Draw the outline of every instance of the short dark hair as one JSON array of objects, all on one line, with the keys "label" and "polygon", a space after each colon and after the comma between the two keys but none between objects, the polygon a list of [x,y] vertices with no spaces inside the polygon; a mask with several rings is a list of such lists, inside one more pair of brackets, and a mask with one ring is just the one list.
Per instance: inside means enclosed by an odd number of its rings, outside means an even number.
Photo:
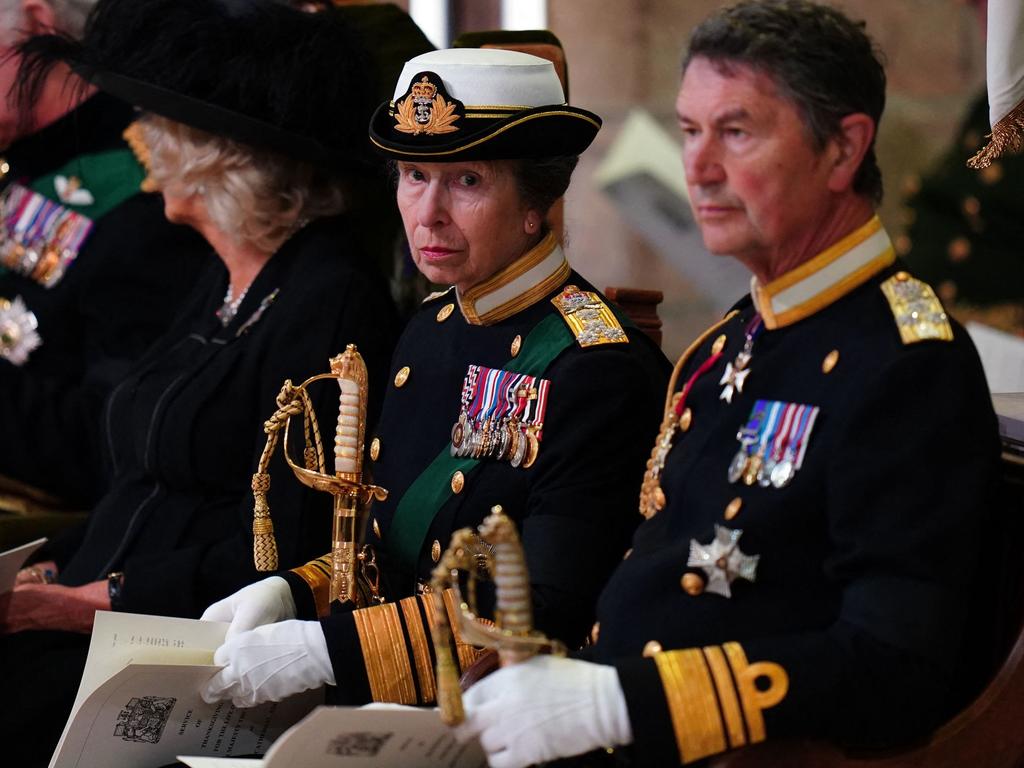
[{"label": "short dark hair", "polygon": [[542,215],[546,215],[556,200],[563,196],[568,188],[572,174],[578,162],[578,155],[530,159],[521,159],[513,162],[513,170],[519,195],[527,208],[539,211]]},{"label": "short dark hair", "polygon": [[[863,22],[855,22],[836,9],[804,0],[746,0],[719,11],[698,25],[692,33],[683,63],[683,74],[693,59],[705,58],[728,74],[730,65],[746,65],[771,77],[783,96],[791,100],[800,111],[816,148],[821,151],[829,139],[839,134],[841,118],[854,113],[866,113],[878,126],[885,104],[886,78],[880,53],[867,33]],[[878,203],[882,200],[883,184],[872,141],[854,179],[854,191]]]}]

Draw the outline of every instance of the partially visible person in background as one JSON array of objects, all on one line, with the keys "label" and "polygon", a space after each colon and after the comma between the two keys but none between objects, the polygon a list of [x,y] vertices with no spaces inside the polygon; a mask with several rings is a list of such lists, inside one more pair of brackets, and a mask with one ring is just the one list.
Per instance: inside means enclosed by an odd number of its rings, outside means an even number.
[{"label": "partially visible person in background", "polygon": [[52,32],[78,37],[94,0],[0,0],[0,420],[5,438],[0,447],[0,475],[58,495],[71,505],[85,505],[99,497],[106,482],[96,449],[103,399],[136,359],[169,327],[205,262],[206,243],[191,229],[166,221],[160,199],[139,190],[144,173],[121,135],[133,118],[133,106],[86,85],[65,64],[52,68],[29,99],[15,84],[21,59],[16,47],[31,35]]},{"label": "partially visible person in background", "polygon": [[[362,247],[378,201],[367,190],[384,187],[384,165],[369,155],[364,132],[374,101],[374,67],[385,68],[392,80],[406,56],[431,48],[411,19],[392,5],[355,16],[342,9],[309,15],[268,0],[99,0],[80,44],[59,35],[35,38],[24,45],[20,83],[30,92],[48,76],[52,62],[66,62],[90,82],[139,106],[145,113],[131,135],[149,170],[147,185],[161,192],[167,218],[199,231],[212,251],[194,292],[181,307],[170,331],[124,376],[103,407],[102,450],[113,480],[83,526],[51,540],[0,607],[0,698],[19,705],[0,727],[6,742],[26,751],[19,765],[42,765],[52,749],[79,682],[95,609],[196,617],[205,605],[257,578],[252,556],[252,478],[266,442],[263,425],[286,378],[297,382],[328,369],[328,359],[354,342],[368,364],[371,413],[378,408],[397,327],[394,311],[372,255]],[[300,565],[330,542],[330,499],[287,479],[283,460],[272,470],[282,478],[269,491],[282,567]],[[337,418],[338,387],[313,392],[321,419]],[[141,251],[133,255],[159,276],[174,268]],[[54,574],[57,584],[31,583],[38,572]]]},{"label": "partially visible person in background", "polygon": [[[970,169],[965,160],[981,148],[990,132],[990,106],[987,93],[983,91],[973,100],[956,135],[933,168],[920,178],[912,177],[906,181],[906,232],[896,240],[897,249],[916,274],[936,287],[938,294],[961,321],[975,320],[1011,333],[1024,334],[1024,256],[1019,245],[1024,241],[1024,155],[1010,150],[983,169]],[[968,0],[985,32],[989,8],[988,0]]]}]

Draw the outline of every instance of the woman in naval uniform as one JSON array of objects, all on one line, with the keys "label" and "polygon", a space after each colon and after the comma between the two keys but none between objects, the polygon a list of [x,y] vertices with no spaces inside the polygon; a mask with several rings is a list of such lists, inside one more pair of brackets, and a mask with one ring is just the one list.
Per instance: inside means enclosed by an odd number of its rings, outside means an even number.
[{"label": "woman in naval uniform", "polygon": [[[622,555],[638,517],[632,509],[646,457],[641,447],[656,428],[667,368],[664,356],[568,264],[556,233],[548,229],[545,214],[566,189],[578,155],[589,145],[601,124],[596,114],[567,105],[552,64],[525,54],[501,50],[457,49],[425,54],[406,63],[393,98],[379,106],[369,126],[372,143],[393,162],[399,207],[414,260],[430,281],[451,286],[429,297],[403,334],[393,358],[381,419],[369,447],[374,482],[389,490],[388,500],[373,507],[366,540],[375,548],[387,603],[353,610],[327,604],[327,558],[253,585],[208,609],[203,618],[233,621],[215,661],[226,667],[210,681],[203,695],[248,706],[328,683],[342,702],[386,701],[413,704],[432,702],[435,689],[428,632],[436,619],[423,588],[454,530],[477,525],[497,505],[518,524],[531,577],[537,628],[572,645],[580,646],[592,622],[595,596]],[[474,651],[460,643],[457,654],[463,668],[474,660]]]}]

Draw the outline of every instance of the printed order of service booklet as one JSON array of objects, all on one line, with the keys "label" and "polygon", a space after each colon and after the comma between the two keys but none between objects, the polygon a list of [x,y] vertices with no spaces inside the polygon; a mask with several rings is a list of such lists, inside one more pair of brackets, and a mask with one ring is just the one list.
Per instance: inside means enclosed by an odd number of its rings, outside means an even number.
[{"label": "printed order of service booklet", "polygon": [[175,755],[232,756],[264,755],[272,742],[324,700],[322,689],[305,692],[279,703],[266,704],[249,709],[238,709],[229,702],[206,704],[198,692],[218,668],[212,664],[214,650],[222,643],[228,624],[114,612],[97,612],[84,673],[72,712],[50,763],[50,768],[156,768],[175,762]]},{"label": "printed order of service booklet", "polygon": [[486,759],[478,743],[459,744],[443,724],[437,711],[404,707],[388,708],[319,707],[280,738],[262,760],[179,756],[179,760],[191,768],[345,768],[370,765],[374,768],[486,768]]},{"label": "printed order of service booklet", "polygon": [[459,745],[436,711],[384,705],[366,708],[322,707],[323,690],[308,691],[278,702],[247,709],[236,708],[229,702],[205,704],[198,692],[218,668],[212,664],[214,651],[223,641],[228,625],[224,623],[101,611],[96,614],[86,665],[72,712],[49,768],[156,768],[174,763],[177,756],[193,768],[336,768],[372,765],[376,768],[483,768],[487,760],[478,744]]}]

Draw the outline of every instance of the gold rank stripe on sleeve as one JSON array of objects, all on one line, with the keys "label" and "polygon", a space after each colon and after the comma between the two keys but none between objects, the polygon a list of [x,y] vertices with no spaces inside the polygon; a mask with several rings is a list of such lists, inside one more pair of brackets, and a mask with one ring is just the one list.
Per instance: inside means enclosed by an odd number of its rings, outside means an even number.
[{"label": "gold rank stripe on sleeve", "polygon": [[331,571],[332,573],[332,554],[327,554],[300,567],[290,570],[304,580],[309,587],[313,595],[318,617],[326,617],[329,612]]},{"label": "gold rank stripe on sleeve", "polygon": [[914,278],[904,271],[900,271],[883,283],[881,287],[896,321],[902,342],[907,345],[926,340],[953,341],[953,332],[948,317],[933,290],[928,284]]},{"label": "gold rank stripe on sleeve", "polygon": [[[779,664],[772,662],[748,663],[745,653],[738,643],[656,653],[654,658],[664,690],[679,751],[681,763],[686,764],[734,748],[763,741],[767,736],[762,711],[780,702],[788,692],[788,675]],[[756,683],[759,678],[767,681],[767,687],[760,691]]]},{"label": "gold rank stripe on sleeve", "polygon": [[[431,644],[431,630],[436,621],[431,595],[427,594],[403,599],[397,603],[389,603],[357,610],[353,614],[373,701],[413,705],[432,704],[436,699],[433,648]],[[461,671],[465,671],[480,655],[480,651],[462,641],[456,618],[457,605],[452,590],[446,590],[443,595],[449,623],[455,634],[455,649]]]}]

